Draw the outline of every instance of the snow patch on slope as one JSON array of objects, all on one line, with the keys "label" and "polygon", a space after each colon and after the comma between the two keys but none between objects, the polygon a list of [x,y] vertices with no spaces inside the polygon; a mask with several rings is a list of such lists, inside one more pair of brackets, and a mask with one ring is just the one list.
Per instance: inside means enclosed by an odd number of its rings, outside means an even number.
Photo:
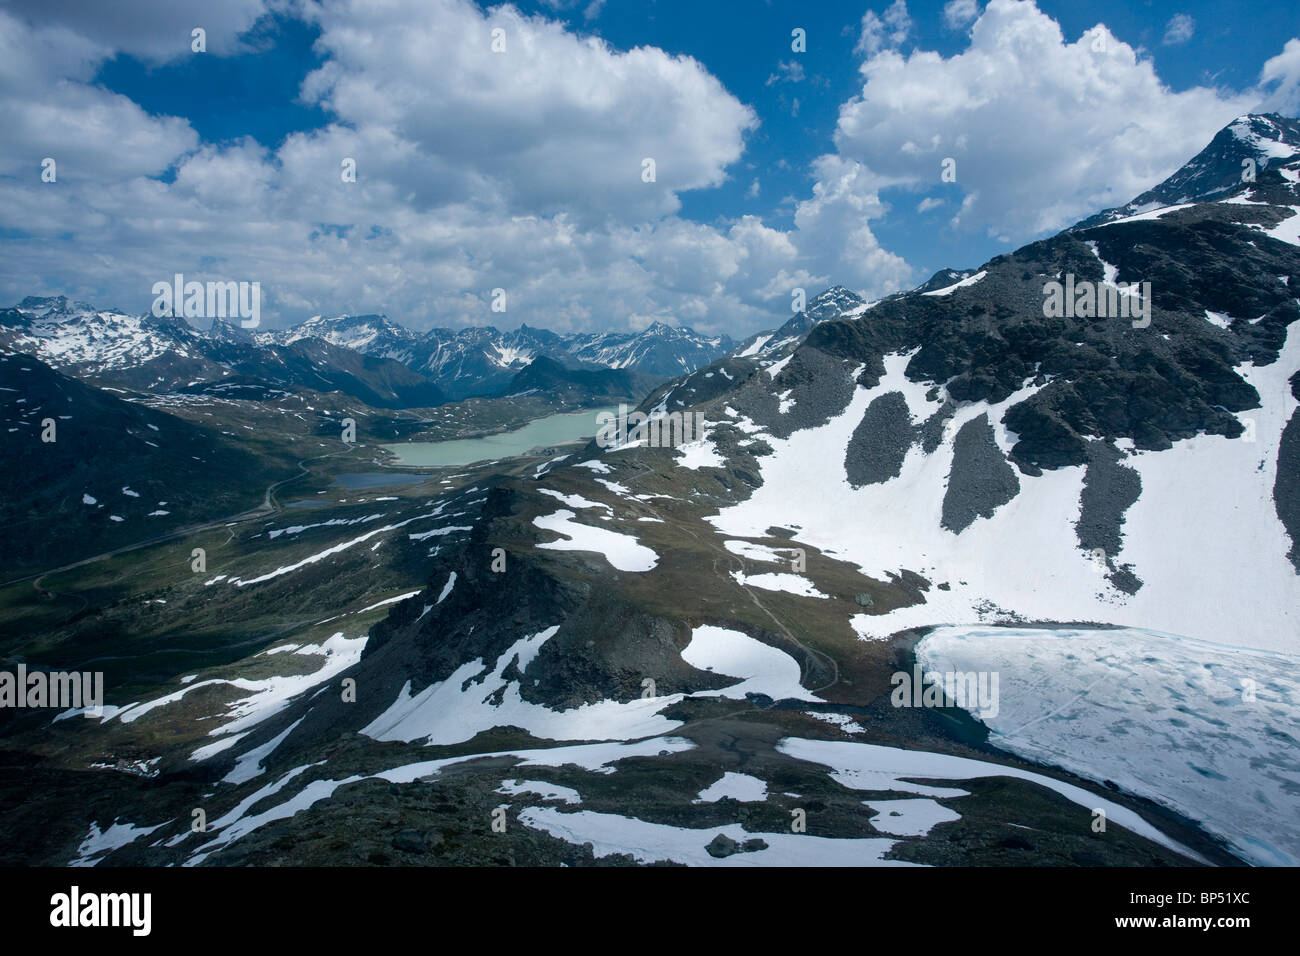
[{"label": "snow patch on slope", "polygon": [[601,554],[617,570],[628,572],[647,572],[658,564],[658,556],[653,550],[639,543],[634,536],[582,524],[574,521],[575,515],[573,511],[563,509],[550,515],[536,517],[533,524],[541,529],[555,532],[564,536],[564,540],[539,543],[538,548],[554,550],[589,551]]},{"label": "snow patch on slope", "polygon": [[520,673],[525,672],[543,644],[559,631],[558,625],[519,640],[497,658],[492,672],[482,677],[486,664],[481,658],[464,663],[443,681],[435,682],[417,694],[411,694],[411,681],[407,681],[394,703],[360,732],[377,740],[419,742],[428,745],[445,745],[466,742],[481,732],[499,726],[517,726],[540,738],[556,740],[592,740],[629,739],[663,733],[680,726],[680,722],[658,716],[661,709],[681,699],[681,695],[637,699],[626,702],[604,700],[560,712],[522,699],[518,682],[506,678],[503,673],[513,662]]}]

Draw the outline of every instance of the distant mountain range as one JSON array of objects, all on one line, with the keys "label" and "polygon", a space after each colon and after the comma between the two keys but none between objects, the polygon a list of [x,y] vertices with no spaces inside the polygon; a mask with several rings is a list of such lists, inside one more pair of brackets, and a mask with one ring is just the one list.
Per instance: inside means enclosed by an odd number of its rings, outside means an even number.
[{"label": "distant mountain range", "polygon": [[289,329],[258,334],[255,339],[264,345],[293,343],[311,337],[369,355],[394,360],[436,381],[451,399],[497,394],[510,383],[515,375],[540,356],[574,367],[628,370],[663,379],[693,371],[726,354],[734,344],[728,336],[703,336],[688,328],[674,328],[658,321],[637,333],[606,332],[561,334],[524,325],[504,333],[492,326],[415,332],[398,325],[382,315],[343,315],[330,318],[316,317]]},{"label": "distant mountain range", "polygon": [[425,407],[445,403],[447,396],[433,381],[400,363],[338,347],[320,339],[306,338],[287,344],[261,344],[244,330],[217,319],[205,333],[179,318],[135,316],[58,297],[26,297],[16,308],[0,310],[0,349],[33,356],[57,370],[95,384],[154,393],[206,393],[253,399],[304,389],[342,392],[377,408]]},{"label": "distant mountain range", "polygon": [[628,371],[652,382],[688,373],[728,353],[735,344],[726,335],[710,336],[656,322],[640,332],[556,333],[523,325],[506,333],[492,327],[411,331],[380,315],[315,317],[289,329],[253,332],[216,318],[205,332],[178,318],[133,315],[59,297],[27,297],[14,308],[0,310],[0,348],[31,355],[60,370],[90,381],[151,392],[212,391],[245,397],[303,388],[343,392],[378,408],[428,407],[473,396],[494,396],[512,388],[515,376],[543,356],[572,369]]}]

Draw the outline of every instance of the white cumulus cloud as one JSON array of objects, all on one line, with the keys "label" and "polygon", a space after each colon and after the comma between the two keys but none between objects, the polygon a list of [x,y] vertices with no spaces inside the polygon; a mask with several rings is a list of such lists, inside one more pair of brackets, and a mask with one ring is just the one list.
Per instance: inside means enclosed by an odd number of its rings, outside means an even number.
[{"label": "white cumulus cloud", "polygon": [[1018,241],[1065,226],[1100,208],[1121,204],[1163,179],[1201,149],[1220,128],[1257,103],[1257,94],[1231,94],[1200,87],[1175,92],[1161,82],[1150,62],[1099,24],[1071,42],[1063,36],[1060,25],[1031,2],[992,0],[971,30],[969,48],[951,57],[919,50],[906,57],[886,49],[862,63],[863,90],[841,107],[835,141],[841,156],[861,163],[877,175],[923,187],[939,181],[943,159],[954,159],[963,201],[958,224]]},{"label": "white cumulus cloud", "polygon": [[976,0],[951,0],[943,6],[943,15],[946,25],[953,30],[964,28],[976,20],[979,14],[979,8]]},{"label": "white cumulus cloud", "polygon": [[[955,224],[1022,242],[1134,197],[1194,155],[1224,123],[1258,105],[1292,113],[1300,103],[1300,39],[1264,64],[1259,89],[1237,94],[1203,88],[1172,92],[1139,54],[1100,25],[1072,40],[1031,2],[948,3],[946,21],[971,24],[968,47],[953,56],[901,51],[912,25],[903,0],[862,18],[860,90],[841,105],[833,145],[811,164],[808,191],[789,200],[793,220],[779,229],[751,214],[699,223],[680,216],[681,196],[744,176],[736,195],[759,196],[759,179],[742,158],[759,118],[699,62],[649,46],[623,50],[507,4],[485,10],[466,0],[238,0],[207,17],[210,57],[238,51],[267,9],[305,17],[318,28],[321,65],[302,83],[302,99],[326,111],[327,125],[274,142],[204,142],[185,117],[158,116],[93,82],[100,65],[121,51],[152,61],[174,58],[175,34],[209,8],[196,0],[172,3],[163,19],[127,37],[92,5],[54,2],[41,18],[36,0],[8,0],[0,15],[0,219],[5,267],[0,273],[0,302],[56,292],[135,311],[148,309],[152,284],[180,271],[193,278],[261,281],[266,323],[296,321],[318,313],[383,311],[413,327],[526,323],[558,329],[628,328],[656,321],[742,335],[783,322],[793,287],[814,291],[839,282],[875,298],[916,281],[915,269],[875,236],[892,207],[929,212],[938,200],[918,201],[939,179],[943,159],[954,160],[958,180],[942,187]],[[509,313],[490,312],[493,288],[507,289]],[[57,160],[58,182],[42,183],[40,159]],[[803,71],[780,65],[773,81],[798,81]],[[355,163],[356,182],[340,177],[344,161]],[[503,30],[504,52],[493,52],[493,30]],[[642,178],[646,158],[655,160],[654,182]]]},{"label": "white cumulus cloud", "polygon": [[872,10],[865,11],[861,21],[859,37],[854,51],[863,55],[873,55],[883,49],[896,48],[906,40],[912,28],[912,22],[904,0],[896,0],[879,16]]},{"label": "white cumulus cloud", "polygon": [[1259,111],[1276,112],[1294,116],[1300,113],[1300,38],[1287,40],[1283,52],[1265,62],[1260,79],[1265,95],[1259,107]]}]

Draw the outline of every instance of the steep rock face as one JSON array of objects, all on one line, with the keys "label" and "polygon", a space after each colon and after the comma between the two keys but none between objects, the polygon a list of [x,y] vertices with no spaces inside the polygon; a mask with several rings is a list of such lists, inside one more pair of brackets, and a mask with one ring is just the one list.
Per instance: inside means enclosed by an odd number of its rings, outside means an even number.
[{"label": "steep rock face", "polygon": [[883,482],[899,476],[907,450],[914,439],[913,426],[905,398],[899,392],[890,392],[873,400],[853,434],[846,451],[845,468],[850,483],[856,486]]},{"label": "steep rock face", "polygon": [[[1136,470],[1122,463],[1122,456],[1112,445],[1094,441],[1089,447],[1090,459],[1084,476],[1083,489],[1080,496],[1080,513],[1075,528],[1080,546],[1108,568],[1114,568],[1114,558],[1122,550],[1125,513],[1140,497],[1142,490],[1141,476]],[[1135,594],[1141,583],[1128,566],[1110,570],[1108,578],[1116,588],[1128,594]]]},{"label": "steep rock face", "polygon": [[[1086,461],[1086,437],[1132,440],[1139,449],[1160,449],[1201,432],[1236,436],[1242,427],[1231,415],[1255,407],[1258,397],[1233,369],[1244,361],[1263,362],[1276,358],[1288,325],[1300,315],[1290,284],[1298,269],[1296,247],[1241,226],[1223,223],[1216,208],[1164,221],[1112,225],[1039,242],[988,263],[982,281],[941,298],[909,294],[878,304],[862,321],[823,323],[809,334],[805,346],[866,366],[860,380],[868,385],[878,378],[886,352],[915,350],[907,368],[910,380],[941,383],[953,401],[1000,403],[1029,384],[1042,387],[1009,410],[1005,425],[1019,436],[1014,459],[1024,469],[1061,467]],[[1132,317],[1050,318],[1043,315],[1044,284],[1068,273],[1081,282],[1104,284],[1108,266],[1118,282],[1151,282],[1151,326],[1134,329]],[[1226,312],[1233,320],[1227,330],[1206,319],[1206,312]]]},{"label": "steep rock face", "polygon": [[952,467],[944,497],[941,523],[943,527],[956,533],[963,531],[978,517],[990,518],[999,507],[1012,500],[1019,491],[1020,485],[1015,471],[1007,462],[997,444],[987,414],[965,422],[954,437]]},{"label": "steep rock face", "polygon": [[806,341],[782,367],[774,387],[770,387],[766,377],[755,376],[747,379],[732,398],[732,403],[737,410],[769,428],[777,437],[787,437],[794,432],[821,424],[843,411],[853,395],[853,384],[844,376],[842,360]]}]

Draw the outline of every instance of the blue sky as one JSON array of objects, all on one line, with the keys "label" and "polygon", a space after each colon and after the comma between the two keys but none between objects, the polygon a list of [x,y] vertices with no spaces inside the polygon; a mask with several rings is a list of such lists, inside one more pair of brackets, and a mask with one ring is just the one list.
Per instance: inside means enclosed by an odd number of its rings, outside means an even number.
[{"label": "blue sky", "polygon": [[[943,266],[969,267],[1145,190],[1186,160],[1235,114],[1260,107],[1296,112],[1300,7],[1266,0],[1226,12],[1211,3],[1088,4],[1019,2],[762,4],[533,0],[505,9],[456,0],[229,0],[225,3],[141,0],[111,21],[98,6],[65,0],[0,0],[0,38],[10,52],[15,92],[0,108],[14,134],[0,155],[4,299],[57,291],[143,312],[152,282],[171,275],[261,280],[275,325],[322,313],[384,311],[410,326],[527,323],[560,328],[639,327],[657,319],[742,335],[785,318],[791,288],[845,284],[873,297],[918,283]],[[338,158],[356,153],[360,177],[350,190],[333,181]],[[42,156],[63,154],[59,184],[32,182]],[[482,307],[497,286],[511,293],[507,317]],[[208,51],[192,53],[188,25],[207,24]],[[658,182],[639,181],[641,153],[656,155]],[[507,30],[504,54],[487,50],[491,27]],[[956,183],[940,182],[940,161],[956,159]],[[791,51],[792,28],[806,30],[807,51]]]}]

